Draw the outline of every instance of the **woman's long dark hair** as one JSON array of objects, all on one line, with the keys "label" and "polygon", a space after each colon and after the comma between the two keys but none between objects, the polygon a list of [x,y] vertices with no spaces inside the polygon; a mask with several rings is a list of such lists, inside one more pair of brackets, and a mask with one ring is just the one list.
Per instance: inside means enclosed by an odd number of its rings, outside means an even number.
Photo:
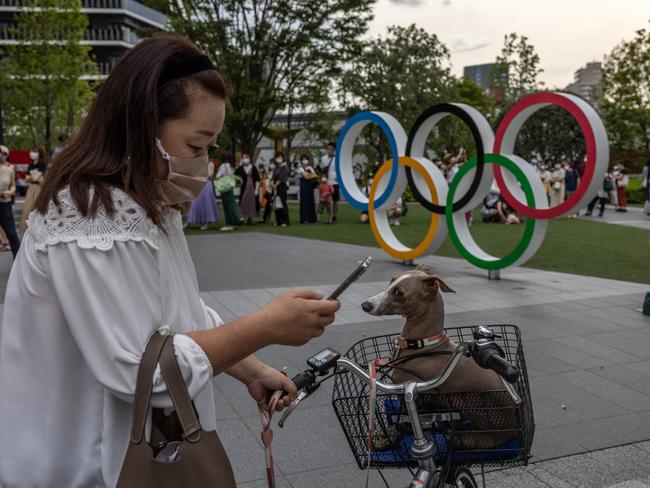
[{"label": "woman's long dark hair", "polygon": [[[167,121],[185,117],[189,105],[185,87],[192,83],[214,96],[227,99],[228,89],[221,75],[213,70],[207,70],[183,78],[171,80],[158,87],[158,81],[164,66],[202,54],[200,50],[186,38],[176,35],[165,34],[144,40],[123,57],[100,88],[79,131],[52,163],[35,204],[35,209],[44,215],[51,201],[59,205],[57,194],[69,184],[71,197],[83,215],[93,217],[102,206],[109,214],[114,212],[110,189],[117,187],[125,191],[141,206],[156,225],[161,225],[161,196],[154,182],[156,171],[156,154],[155,139],[158,127]],[[90,199],[90,189],[94,187],[94,198]]]}]

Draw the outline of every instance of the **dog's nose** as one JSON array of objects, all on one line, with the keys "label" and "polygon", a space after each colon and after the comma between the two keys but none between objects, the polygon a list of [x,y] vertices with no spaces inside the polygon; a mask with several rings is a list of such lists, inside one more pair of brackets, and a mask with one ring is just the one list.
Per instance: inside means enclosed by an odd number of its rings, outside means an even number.
[{"label": "dog's nose", "polygon": [[368,301],[366,301],[361,304],[361,307],[363,311],[368,313],[373,309],[373,305]]}]

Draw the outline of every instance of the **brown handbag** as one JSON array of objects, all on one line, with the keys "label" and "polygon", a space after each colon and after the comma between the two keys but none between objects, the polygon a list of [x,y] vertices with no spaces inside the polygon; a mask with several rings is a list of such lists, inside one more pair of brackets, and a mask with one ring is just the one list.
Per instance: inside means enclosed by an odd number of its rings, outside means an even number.
[{"label": "brown handbag", "polygon": [[[174,354],[172,336],[155,333],[148,343],[139,366],[136,386],[131,437],[116,488],[214,487],[223,488],[236,488],[232,467],[216,432],[205,432],[201,426]],[[151,442],[146,442],[145,429],[152,391],[155,368],[159,364],[175,409],[175,414],[165,418],[166,422],[160,424],[160,413],[153,415]],[[160,461],[160,453],[177,451],[176,460],[169,462]],[[174,446],[172,450],[164,448]],[[169,426],[178,425],[177,429]]]}]

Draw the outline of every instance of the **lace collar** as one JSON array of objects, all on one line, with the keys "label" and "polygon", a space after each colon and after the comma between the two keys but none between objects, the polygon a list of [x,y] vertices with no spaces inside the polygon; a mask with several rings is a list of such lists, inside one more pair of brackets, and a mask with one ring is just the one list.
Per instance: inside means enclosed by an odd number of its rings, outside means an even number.
[{"label": "lace collar", "polygon": [[[60,203],[58,207],[51,201],[45,215],[35,211],[31,212],[27,221],[29,233],[34,237],[36,250],[45,251],[48,246],[63,243],[75,242],[82,248],[87,249],[110,250],[115,242],[144,241],[157,249],[160,231],[146,213],[130,196],[120,189],[113,188],[111,192],[115,211],[111,216],[101,207],[94,218],[84,217],[80,212],[70,194],[69,187],[59,191],[58,198]],[[163,223],[166,227],[171,219],[178,216],[178,212],[170,210],[163,216]]]}]

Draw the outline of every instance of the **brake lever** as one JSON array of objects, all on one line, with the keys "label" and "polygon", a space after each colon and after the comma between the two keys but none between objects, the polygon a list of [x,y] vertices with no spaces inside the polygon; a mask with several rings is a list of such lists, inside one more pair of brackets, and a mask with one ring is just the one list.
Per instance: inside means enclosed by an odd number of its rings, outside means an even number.
[{"label": "brake lever", "polygon": [[279,420],[278,425],[280,428],[284,428],[284,424],[290,415],[304,399],[308,397],[319,388],[321,383],[315,383],[307,387],[300,392],[295,400],[291,403],[287,409],[283,414]]},{"label": "brake lever", "polygon": [[521,398],[515,390],[512,384],[510,383],[506,380],[500,375],[498,375],[504,386],[512,398],[514,403],[519,406],[522,402]]}]

